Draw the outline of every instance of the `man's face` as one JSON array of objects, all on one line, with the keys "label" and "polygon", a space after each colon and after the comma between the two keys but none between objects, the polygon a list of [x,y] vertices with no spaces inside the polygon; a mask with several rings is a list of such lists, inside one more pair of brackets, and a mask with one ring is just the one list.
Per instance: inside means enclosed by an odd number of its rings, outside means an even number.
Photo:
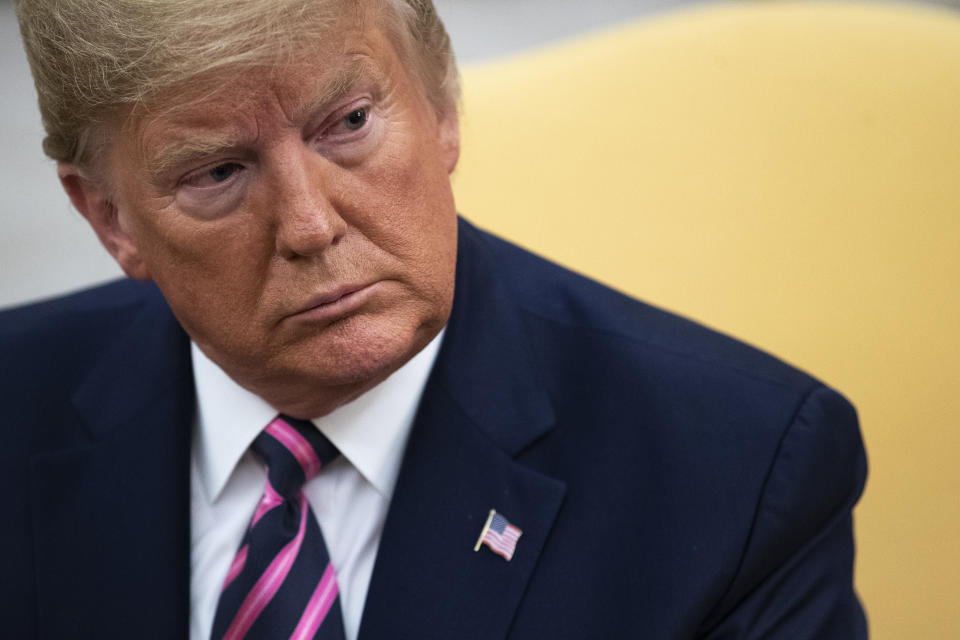
[{"label": "man's face", "polygon": [[445,325],[452,303],[456,248],[456,214],[449,181],[459,151],[456,114],[437,115],[414,72],[404,67],[389,39],[373,26],[346,29],[290,66],[233,75],[208,97],[143,120],[114,144],[109,162],[116,218],[100,225],[89,216],[101,237],[130,276],[155,280],[190,337],[238,382],[283,410],[305,418],[321,415],[379,382],[423,347]]}]

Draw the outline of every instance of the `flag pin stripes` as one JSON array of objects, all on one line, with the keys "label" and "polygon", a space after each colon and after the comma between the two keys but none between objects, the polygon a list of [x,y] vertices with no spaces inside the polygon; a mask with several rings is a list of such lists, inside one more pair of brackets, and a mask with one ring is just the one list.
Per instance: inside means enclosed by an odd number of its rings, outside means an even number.
[{"label": "flag pin stripes", "polygon": [[504,517],[491,508],[486,522],[474,548],[475,552],[479,551],[481,545],[485,545],[493,552],[501,556],[508,561],[512,559],[518,539],[522,535],[522,531],[512,524]]}]

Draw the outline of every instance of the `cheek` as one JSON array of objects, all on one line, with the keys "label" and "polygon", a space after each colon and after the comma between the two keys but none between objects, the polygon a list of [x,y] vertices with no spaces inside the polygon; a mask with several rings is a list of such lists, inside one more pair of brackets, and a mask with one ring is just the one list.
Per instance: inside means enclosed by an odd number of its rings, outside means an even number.
[{"label": "cheek", "polygon": [[142,240],[144,261],[152,277],[171,303],[192,314],[205,313],[235,313],[254,304],[258,299],[270,254],[263,248],[272,244],[248,224],[200,224],[184,217],[162,215],[155,218],[158,224],[142,224],[138,240]]},{"label": "cheek", "polygon": [[217,265],[249,254],[248,244],[253,234],[248,221],[241,220],[242,216],[233,217],[214,222],[197,220],[179,212],[174,202],[162,207],[142,208],[131,216],[137,243],[150,266],[159,269],[185,269],[198,270],[206,275],[218,272]]},{"label": "cheek", "polygon": [[455,208],[448,176],[436,148],[430,144],[428,134],[393,137],[385,143],[375,161],[368,164],[358,177],[358,185],[345,193],[344,208],[353,212],[356,224],[374,244],[402,259],[416,261],[429,257],[423,254],[437,252],[437,246],[448,243],[449,229],[455,229]]}]

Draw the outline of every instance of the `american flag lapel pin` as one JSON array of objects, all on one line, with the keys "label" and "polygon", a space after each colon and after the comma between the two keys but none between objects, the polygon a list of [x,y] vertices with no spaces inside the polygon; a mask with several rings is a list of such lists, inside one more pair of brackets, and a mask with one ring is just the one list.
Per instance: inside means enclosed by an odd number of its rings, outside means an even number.
[{"label": "american flag lapel pin", "polygon": [[479,551],[481,545],[485,545],[492,551],[508,561],[512,559],[518,539],[522,535],[522,531],[513,525],[504,517],[491,509],[483,529],[474,548],[475,552]]}]

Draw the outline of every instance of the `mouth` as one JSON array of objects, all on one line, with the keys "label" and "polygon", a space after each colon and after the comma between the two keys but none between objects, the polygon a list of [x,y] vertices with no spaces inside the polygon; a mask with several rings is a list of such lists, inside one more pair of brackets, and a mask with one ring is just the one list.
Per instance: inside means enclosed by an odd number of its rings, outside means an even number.
[{"label": "mouth", "polygon": [[313,296],[297,310],[290,314],[289,318],[308,321],[333,320],[353,312],[365,303],[368,298],[373,294],[378,282],[366,284],[349,284],[340,286]]}]

